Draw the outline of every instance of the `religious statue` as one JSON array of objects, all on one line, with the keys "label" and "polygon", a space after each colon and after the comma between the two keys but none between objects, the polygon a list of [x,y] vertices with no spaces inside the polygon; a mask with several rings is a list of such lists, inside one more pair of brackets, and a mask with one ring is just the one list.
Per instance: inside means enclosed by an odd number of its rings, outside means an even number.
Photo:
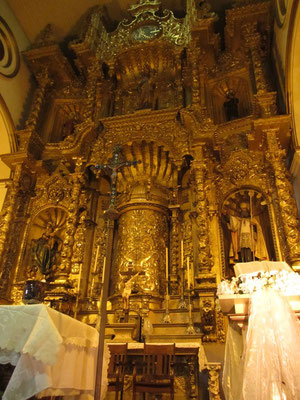
[{"label": "religious statue", "polygon": [[226,119],[228,121],[230,121],[239,118],[238,106],[239,100],[240,99],[236,98],[234,93],[232,90],[228,90],[226,94],[226,100],[223,105],[225,113]]},{"label": "religious statue", "polygon": [[45,275],[49,275],[52,269],[56,262],[56,253],[60,250],[62,242],[61,239],[56,236],[56,230],[50,222],[46,228],[46,230],[41,237],[36,240],[33,249],[34,260],[38,267],[41,273]]},{"label": "religious statue", "polygon": [[140,81],[137,90],[138,88],[139,100],[139,109],[155,108],[154,105],[154,94],[156,86],[155,80],[154,79],[156,74],[154,70],[154,72],[150,71],[150,68],[148,68],[145,74]]},{"label": "religious statue", "polygon": [[133,286],[137,277],[142,271],[139,271],[129,279],[126,282],[122,281],[121,282],[119,287],[121,292],[123,303],[123,309],[126,310],[129,308],[129,296],[131,295],[133,288]]},{"label": "religious statue", "polygon": [[257,217],[251,217],[248,203],[241,202],[240,205],[240,212],[238,216],[231,211],[229,211],[225,216],[226,223],[231,235],[230,252],[229,256],[235,260],[233,261],[248,262],[255,260],[263,260],[268,259],[268,252],[261,226]]},{"label": "religious statue", "polygon": [[61,133],[61,140],[66,140],[64,139],[69,138],[74,135],[76,126],[79,122],[76,117],[75,113],[71,113],[69,116],[69,118],[63,123]]}]

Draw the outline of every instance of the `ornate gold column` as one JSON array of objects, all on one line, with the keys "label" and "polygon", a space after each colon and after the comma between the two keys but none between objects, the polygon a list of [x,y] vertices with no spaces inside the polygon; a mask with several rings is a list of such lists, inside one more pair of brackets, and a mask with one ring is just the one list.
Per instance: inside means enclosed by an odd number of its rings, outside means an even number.
[{"label": "ornate gold column", "polygon": [[165,274],[165,249],[167,246],[168,232],[167,209],[158,206],[154,204],[149,203],[138,205],[128,205],[122,208],[120,217],[118,221],[118,238],[115,255],[114,266],[115,293],[119,292],[119,286],[132,264],[133,274],[140,272],[144,273],[137,277],[137,287],[138,293],[158,296],[163,293]]},{"label": "ornate gold column", "polygon": [[28,130],[34,131],[37,125],[42,106],[45,98],[46,89],[53,84],[53,81],[50,79],[47,68],[45,70],[37,74],[36,77],[38,84],[38,86],[35,91],[31,109],[30,113],[25,125]]},{"label": "ornate gold column", "polygon": [[178,294],[179,287],[178,282],[178,267],[180,263],[180,225],[179,221],[180,205],[173,205],[175,206],[170,206],[172,214],[171,217],[170,243],[170,285],[172,290],[172,294]]},{"label": "ornate gold column", "polygon": [[136,160],[141,162],[133,166],[122,169],[122,173],[118,173],[116,193],[118,193],[116,204],[119,213],[115,238],[111,278],[112,282],[111,289],[113,308],[120,307],[120,296],[124,291],[124,285],[130,278],[135,277],[132,281],[130,302],[142,301],[147,309],[147,303],[151,302],[151,307],[161,307],[162,296],[165,292],[166,260],[166,247],[169,247],[169,203],[177,203],[176,190],[174,194],[174,182],[177,176],[177,168],[168,151],[153,143],[144,141],[128,146],[124,146],[122,151],[126,160]]},{"label": "ornate gold column", "polygon": [[89,122],[93,121],[94,114],[96,101],[97,87],[97,81],[99,77],[98,65],[96,64],[88,68],[88,75],[86,88],[87,96],[86,110],[84,115],[85,119],[86,122],[91,121]]},{"label": "ornate gold column", "polygon": [[2,219],[0,227],[0,269],[0,297],[6,298],[7,292],[8,292],[11,275],[10,265],[5,262],[7,252],[9,248],[8,242],[10,230],[12,229],[15,212],[15,207],[19,190],[19,183],[21,175],[22,170],[22,166],[20,163],[16,168],[13,181],[9,189],[7,202],[5,202],[3,210],[5,210],[4,214],[2,214]]},{"label": "ornate gold column", "polygon": [[[85,183],[84,174],[82,171],[83,160],[80,157],[76,162],[75,172],[71,176],[72,187],[71,198],[71,203],[69,209],[69,213],[66,224],[65,236],[61,253],[61,263],[59,267],[59,275],[58,280],[65,280],[68,276],[71,270],[72,262],[72,257],[74,241],[74,238],[76,231],[77,222],[81,191],[84,184]],[[79,268],[72,272],[79,273]]]},{"label": "ornate gold column", "polygon": [[300,265],[300,230],[296,202],[293,196],[293,190],[291,182],[288,176],[288,172],[284,162],[285,151],[281,147],[278,140],[278,129],[269,129],[265,131],[268,149],[266,153],[266,157],[273,167],[275,177],[275,181],[278,195],[279,205],[281,212],[282,222],[288,248],[290,260],[293,266]]},{"label": "ornate gold column", "polygon": [[10,286],[13,281],[13,277],[15,273],[15,261],[19,251],[19,243],[24,226],[24,222],[26,218],[28,197],[32,186],[31,174],[25,163],[21,162],[16,164],[14,174],[14,178],[10,185],[3,209],[0,224],[0,297],[6,297],[10,290]]},{"label": "ornate gold column", "polygon": [[20,180],[22,172],[22,164],[18,164],[15,169],[14,176],[13,180],[10,186],[8,193],[8,198],[5,203],[4,214],[2,215],[2,219],[0,229],[0,265],[2,265],[3,257],[5,249],[7,249],[7,243],[8,233],[11,227],[11,223],[13,219],[17,197],[19,189],[20,184]]},{"label": "ornate gold column", "polygon": [[[268,81],[266,74],[266,63],[262,56],[261,41],[261,34],[257,30],[255,23],[249,23],[242,26],[245,43],[249,51],[252,64],[253,68],[255,83],[257,92],[256,98],[259,104],[261,117],[269,117],[277,113],[276,98],[276,92],[268,91],[270,84]],[[266,57],[266,54],[263,55]]]},{"label": "ornate gold column", "polygon": [[209,399],[212,400],[221,400],[220,389],[220,382],[219,384],[220,377],[221,363],[209,363],[206,367],[208,371],[209,376],[208,383]]},{"label": "ornate gold column", "polygon": [[260,33],[256,30],[256,23],[248,23],[243,25],[242,29],[245,43],[250,53],[250,58],[252,62],[253,69],[256,87],[257,93],[266,92],[268,88],[268,85],[266,80],[264,68],[263,61],[259,52],[261,41]]},{"label": "ornate gold column", "polygon": [[201,102],[200,82],[199,65],[199,52],[200,51],[195,48],[193,48],[191,53],[192,71],[192,86],[193,104],[200,104]]},{"label": "ornate gold column", "polygon": [[200,144],[195,151],[196,157],[192,164],[192,169],[194,173],[195,180],[196,202],[195,214],[193,213],[197,227],[198,247],[198,274],[209,274],[213,265],[212,256],[210,250],[209,225],[209,215],[208,202],[205,189],[205,183],[206,165],[204,155],[204,144]]},{"label": "ornate gold column", "polygon": [[182,161],[175,162],[176,166],[173,176],[173,184],[171,205],[168,207],[171,212],[170,227],[170,252],[169,250],[170,258],[170,273],[169,277],[171,292],[174,295],[179,293],[178,270],[180,263],[180,207],[178,195],[178,174],[181,168]]},{"label": "ornate gold column", "polygon": [[198,244],[196,253],[197,257],[196,261],[197,265],[195,269],[197,272],[195,278],[197,284],[194,290],[199,293],[199,305],[201,312],[201,323],[202,329],[205,334],[203,341],[215,340],[216,336],[215,290],[216,290],[216,275],[211,272],[214,263],[211,251],[211,246],[209,208],[209,203],[207,195],[207,160],[204,153],[205,143],[197,146],[194,153],[196,156],[192,164],[192,169],[194,174],[195,186],[195,210],[191,213],[191,217],[195,220],[197,238]]}]

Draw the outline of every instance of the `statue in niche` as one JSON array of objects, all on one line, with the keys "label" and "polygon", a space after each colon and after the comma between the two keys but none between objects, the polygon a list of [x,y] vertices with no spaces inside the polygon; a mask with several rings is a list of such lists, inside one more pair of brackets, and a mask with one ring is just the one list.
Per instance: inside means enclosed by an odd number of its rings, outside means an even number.
[{"label": "statue in niche", "polygon": [[61,136],[61,140],[64,140],[71,137],[73,136],[75,132],[76,124],[78,124],[79,121],[76,118],[75,113],[71,113],[69,116],[69,118],[63,123],[62,127]]},{"label": "statue in niche", "polygon": [[260,191],[243,189],[233,192],[224,202],[222,208],[222,216],[220,220],[223,232],[225,259],[225,263],[224,276],[228,278],[234,276],[234,270],[233,266],[238,262],[243,262],[269,260],[276,260],[276,256],[269,212],[266,200]]},{"label": "statue in niche", "polygon": [[151,109],[155,108],[155,100],[154,96],[156,87],[155,77],[156,79],[156,73],[153,69],[153,71],[148,67],[146,70],[144,75],[140,81],[137,88],[139,99],[139,105],[138,109],[144,109],[151,108]]},{"label": "statue in niche", "polygon": [[54,228],[53,223],[49,222],[44,233],[43,233],[41,237],[36,240],[34,244],[32,249],[33,253],[34,262],[37,266],[42,274],[46,276],[46,277],[50,275],[54,267],[57,263],[57,256],[62,246],[62,241],[56,234],[57,229]]},{"label": "statue in niche", "polygon": [[136,100],[138,96],[136,95],[138,94],[134,94],[134,91],[128,88],[129,89],[124,89],[121,91],[121,95],[118,97],[121,99],[122,103],[122,108],[121,106],[122,112],[123,114],[127,114],[133,111],[137,108]]},{"label": "statue in niche", "polygon": [[227,122],[228,121],[229,121],[239,118],[238,106],[239,100],[236,96],[235,98],[235,94],[232,90],[228,90],[226,94],[226,100],[223,104],[224,109]]},{"label": "statue in niche", "polygon": [[239,212],[236,216],[232,210],[228,210],[225,214],[225,218],[228,230],[229,230],[231,238],[229,256],[235,262],[248,262],[256,260],[265,260],[269,258],[266,243],[260,223],[257,217],[252,217],[249,208],[249,203],[241,202],[239,206]]}]

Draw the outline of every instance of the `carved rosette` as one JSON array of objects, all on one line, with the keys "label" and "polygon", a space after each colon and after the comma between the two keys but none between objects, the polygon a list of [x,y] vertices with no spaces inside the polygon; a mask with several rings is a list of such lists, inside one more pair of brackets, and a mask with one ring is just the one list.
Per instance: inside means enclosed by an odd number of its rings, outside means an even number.
[{"label": "carved rosette", "polygon": [[293,196],[293,190],[289,175],[284,163],[285,152],[280,146],[277,135],[278,131],[277,129],[271,129],[265,132],[268,147],[268,151],[266,153],[266,157],[273,167],[281,214],[286,240],[288,247],[289,255],[292,265],[300,261],[300,230],[296,202]]},{"label": "carved rosette", "polygon": [[163,293],[165,274],[165,249],[167,245],[168,229],[167,217],[165,213],[157,208],[149,206],[146,208],[137,206],[135,208],[124,211],[120,217],[118,223],[118,241],[116,246],[115,257],[113,263],[113,270],[114,292],[119,294],[119,287],[120,283],[125,277],[121,275],[127,272],[131,262],[135,273],[142,271],[144,274],[139,275],[136,280],[136,288],[139,293],[157,295]]}]

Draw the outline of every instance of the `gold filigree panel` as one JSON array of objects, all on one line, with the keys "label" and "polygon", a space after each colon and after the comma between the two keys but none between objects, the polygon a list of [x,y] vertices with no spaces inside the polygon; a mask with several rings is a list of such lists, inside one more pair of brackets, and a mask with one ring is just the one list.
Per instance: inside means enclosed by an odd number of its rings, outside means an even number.
[{"label": "gold filigree panel", "polygon": [[[152,113],[143,113],[135,115],[117,117],[106,119],[102,121],[104,126],[103,136],[108,147],[112,149],[114,145],[118,144],[122,146],[136,142],[140,142],[144,140],[148,142],[154,141],[159,145],[164,146],[170,153],[170,157],[176,160],[180,160],[183,156],[189,152],[188,145],[188,134],[185,128],[176,120],[177,114],[177,110],[169,111],[156,111]],[[97,161],[106,161],[100,160]]]},{"label": "gold filigree panel", "polygon": [[274,183],[274,177],[269,164],[264,162],[263,152],[255,152],[244,150],[235,151],[230,154],[225,154],[222,149],[223,162],[215,167],[217,188],[219,197],[221,201],[228,192],[242,186],[252,186],[258,189],[260,189],[265,193],[271,190],[271,188]]},{"label": "gold filigree panel", "polygon": [[114,293],[120,293],[119,287],[125,276],[131,263],[133,264],[133,269],[135,273],[143,270],[143,274],[139,275],[136,280],[136,291],[147,294],[155,294],[162,293],[164,285],[163,279],[165,272],[165,248],[167,245],[168,231],[167,216],[155,210],[147,209],[134,209],[126,212],[120,216],[118,230],[118,235],[113,266]]}]

